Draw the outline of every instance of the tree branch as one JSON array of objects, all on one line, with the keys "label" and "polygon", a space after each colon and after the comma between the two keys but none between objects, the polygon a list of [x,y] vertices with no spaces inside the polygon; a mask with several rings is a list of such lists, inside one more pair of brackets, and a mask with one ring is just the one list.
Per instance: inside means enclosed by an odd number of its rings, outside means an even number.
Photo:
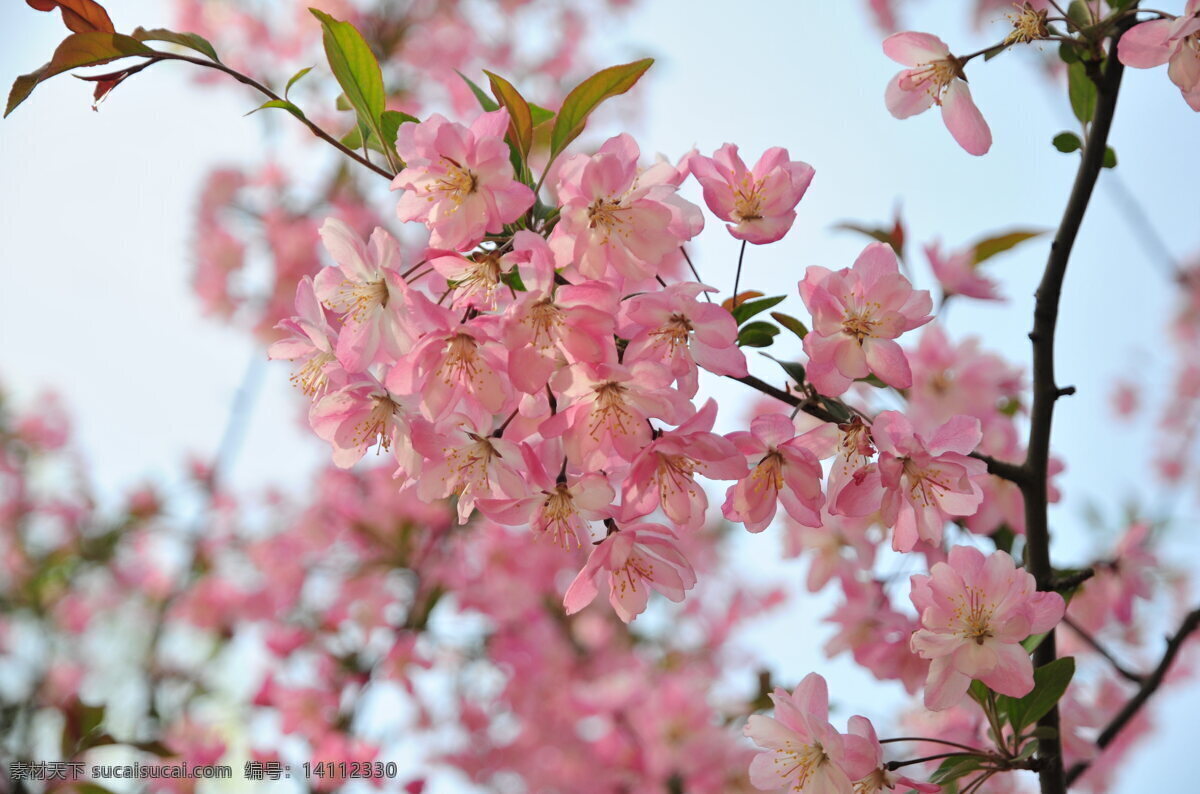
[{"label": "tree branch", "polygon": [[[1144,682],[1138,691],[1115,716],[1099,735],[1096,744],[1102,750],[1112,743],[1122,730],[1136,715],[1148,700],[1161,685],[1172,664],[1189,636],[1200,627],[1200,608],[1196,608],[1186,616],[1174,636],[1168,638],[1167,647],[1159,664],[1153,672],[1145,678]],[[1066,776],[1067,785],[1072,784],[1088,769],[1090,762],[1084,761],[1074,765]]]},{"label": "tree branch", "polygon": [[[207,68],[215,69],[256,90],[274,101],[284,101],[283,98],[259,82],[221,63],[175,53],[157,52],[150,60],[170,60],[183,61]],[[315,136],[328,143],[345,155],[380,175],[390,180],[396,175],[371,162],[366,158],[343,144],[305,116],[296,116]]]},{"label": "tree branch", "polygon": [[[1054,404],[1064,393],[1055,380],[1054,342],[1062,287],[1070,255],[1102,166],[1123,75],[1123,66],[1115,54],[1121,30],[1114,37],[1105,69],[1097,83],[1098,95],[1096,109],[1074,184],[1036,295],[1033,329],[1031,333],[1033,368],[1033,397],[1028,448],[1021,485],[1025,507],[1027,567],[1041,590],[1053,590],[1056,576],[1050,560],[1050,536],[1047,516],[1049,452]],[[1039,747],[1041,794],[1064,794],[1067,785],[1062,761],[1058,710],[1055,706],[1038,722],[1052,738],[1041,739]],[[1054,660],[1057,655],[1053,629],[1035,652],[1035,665],[1041,666]]]},{"label": "tree branch", "polygon": [[1063,623],[1068,627],[1088,645],[1110,663],[1116,673],[1134,683],[1140,685],[1145,683],[1145,677],[1129,670],[1119,663],[1113,655],[1095,637],[1080,626],[1069,617],[1063,617]]}]

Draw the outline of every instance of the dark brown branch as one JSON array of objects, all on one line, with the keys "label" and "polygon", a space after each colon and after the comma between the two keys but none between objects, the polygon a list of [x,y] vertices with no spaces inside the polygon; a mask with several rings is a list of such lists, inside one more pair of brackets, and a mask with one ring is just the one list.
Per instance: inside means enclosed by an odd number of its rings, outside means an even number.
[{"label": "dark brown branch", "polygon": [[[159,52],[150,60],[170,60],[183,61],[207,68],[215,69],[256,90],[273,101],[284,101],[283,98],[264,85],[251,78],[236,71],[221,63],[174,53]],[[391,179],[396,175],[375,164],[342,143],[304,116],[296,116],[315,136],[328,143],[345,155],[387,179]]]},{"label": "dark brown branch", "polygon": [[1113,655],[1090,633],[1081,627],[1069,617],[1064,617],[1062,622],[1095,651],[1110,663],[1116,673],[1139,686],[1145,682],[1145,677],[1129,670],[1119,663]]},{"label": "dark brown branch", "polygon": [[[842,421],[823,406],[792,393],[778,388],[752,375],[734,379],[780,401],[797,408],[823,421],[841,424]],[[989,473],[1015,483],[1020,483],[1024,475],[1024,470],[1018,465],[998,460],[982,453],[974,452],[971,456],[987,464]]]},{"label": "dark brown branch", "polygon": [[[1174,636],[1168,638],[1167,647],[1161,660],[1156,668],[1145,680],[1138,691],[1099,734],[1096,744],[1102,750],[1111,744],[1129,722],[1134,718],[1154,692],[1158,690],[1175,659],[1190,635],[1200,627],[1200,607],[1187,614]],[[1067,785],[1074,783],[1088,768],[1090,762],[1081,762],[1074,765],[1066,776]]]},{"label": "dark brown branch", "polygon": [[[1056,576],[1050,560],[1050,536],[1047,516],[1049,455],[1052,421],[1055,403],[1066,392],[1056,383],[1054,344],[1062,287],[1071,252],[1101,170],[1117,102],[1124,67],[1117,57],[1109,57],[1103,73],[1097,82],[1097,105],[1075,181],[1036,294],[1033,330],[1030,334],[1033,350],[1033,397],[1028,448],[1021,485],[1024,498],[1027,566],[1041,590],[1053,590]],[[1042,739],[1039,744],[1041,794],[1064,794],[1067,786],[1062,759],[1058,710],[1055,706],[1038,723],[1051,738]],[[1055,638],[1052,630],[1035,652],[1034,663],[1041,667],[1057,657]],[[1118,33],[1111,43],[1111,53],[1116,51]]]}]

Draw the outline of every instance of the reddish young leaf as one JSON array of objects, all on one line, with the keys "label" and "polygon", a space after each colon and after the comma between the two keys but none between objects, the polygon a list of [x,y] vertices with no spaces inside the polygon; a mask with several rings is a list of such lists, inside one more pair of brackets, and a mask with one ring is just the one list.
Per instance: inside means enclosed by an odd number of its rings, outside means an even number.
[{"label": "reddish young leaf", "polygon": [[28,5],[39,11],[49,12],[58,7],[61,11],[63,21],[67,28],[76,33],[99,32],[113,33],[116,29],[104,8],[93,0],[26,0]]}]

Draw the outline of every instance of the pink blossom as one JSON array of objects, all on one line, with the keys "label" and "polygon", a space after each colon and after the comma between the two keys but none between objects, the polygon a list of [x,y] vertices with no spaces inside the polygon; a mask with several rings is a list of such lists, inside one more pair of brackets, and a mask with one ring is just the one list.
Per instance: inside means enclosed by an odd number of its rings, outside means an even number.
[{"label": "pink blossom", "polygon": [[865,248],[851,267],[834,272],[822,267],[809,267],[799,286],[800,295],[812,314],[814,328],[804,339],[804,348],[810,359],[807,371],[809,379],[820,392],[828,396],[838,396],[845,392],[853,381],[873,373],[890,386],[907,389],[911,384],[911,372],[906,356],[895,340],[903,333],[931,321],[932,302],[928,292],[913,290],[910,282],[900,272],[893,248],[883,243],[873,243]]},{"label": "pink blossom", "polygon": [[1168,76],[1180,90],[1185,100],[1193,110],[1200,112],[1200,0],[1188,0],[1183,15],[1173,19],[1156,19],[1133,26],[1119,39],[1118,56],[1123,64],[1136,68],[1153,68],[1169,62]]},{"label": "pink blossom", "polygon": [[776,146],[765,151],[751,171],[738,155],[738,146],[726,143],[711,158],[695,155],[688,160],[691,172],[702,185],[705,202],[715,215],[728,223],[727,228],[735,238],[755,244],[763,244],[778,241],[789,231],[796,217],[795,208],[807,190],[814,175],[814,169],[806,163],[790,160],[787,149]]},{"label": "pink blossom", "polygon": [[374,380],[364,377],[318,399],[310,408],[309,420],[315,434],[333,446],[333,463],[342,468],[353,466],[373,445],[384,451],[391,450],[395,443],[397,454],[407,447],[408,421],[401,399]]},{"label": "pink blossom", "polygon": [[[880,512],[883,524],[894,527],[893,548],[898,551],[911,551],[921,540],[940,544],[944,525],[948,518],[973,514],[982,500],[982,491],[974,479],[986,476],[986,464],[967,455],[977,447],[982,436],[979,421],[973,417],[957,416],[943,424],[927,439],[915,433],[909,420],[900,412],[887,411],[880,413],[872,427],[872,435],[879,452],[879,485],[883,490]],[[872,487],[864,482],[847,486],[847,492],[853,493],[854,489]],[[862,511],[852,510],[851,515]]]},{"label": "pink blossom", "polygon": [[682,176],[670,163],[660,162],[643,171],[638,168],[639,148],[631,136],[623,134],[607,140],[594,156],[574,155],[565,161],[558,176],[557,193],[562,207],[559,221],[548,240],[560,267],[572,266],[586,279],[622,278],[638,280],[654,277],[665,257],[701,231],[704,222],[700,209],[676,195]]},{"label": "pink blossom", "polygon": [[940,244],[936,241],[925,246],[924,249],[934,275],[942,287],[944,299],[954,295],[961,295],[981,300],[1003,300],[997,290],[997,285],[994,280],[981,274],[975,260],[975,251],[974,247],[952,252],[942,253]]},{"label": "pink blossom", "polygon": [[569,460],[587,470],[601,469],[615,461],[632,461],[651,440],[652,430],[647,419],[658,418],[674,425],[686,419],[694,409],[684,396],[670,387],[670,373],[660,366],[643,360],[628,367],[617,364],[577,364],[559,371],[551,381],[551,388],[571,404],[541,424],[542,435],[548,438],[562,437]]},{"label": "pink blossom", "polygon": [[832,454],[833,438],[828,425],[797,435],[795,424],[784,415],[768,414],[754,418],[749,432],[741,431],[731,433],[728,437],[753,467],[749,474],[728,489],[722,512],[728,520],[742,522],[750,532],[760,532],[770,524],[780,501],[791,517],[805,526],[820,527],[820,511],[826,499],[820,487],[822,474],[819,458]]},{"label": "pink blossom", "polygon": [[898,788],[902,792],[918,791],[924,794],[932,794],[941,790],[939,785],[928,783],[920,783],[892,770],[884,763],[882,746],[872,723],[863,716],[856,715],[851,717],[848,722],[849,733],[864,740],[859,746],[865,748],[872,768],[870,772],[855,781],[854,794],[876,794],[885,790],[892,791]]},{"label": "pink blossom", "polygon": [[495,339],[500,330],[496,317],[487,314],[469,322],[462,322],[450,311],[421,298],[431,326],[407,354],[398,361],[387,374],[387,387],[398,394],[420,395],[420,410],[426,418],[436,421],[457,408],[464,411],[481,410],[494,415],[500,413],[510,401],[511,391],[507,377],[507,350]]},{"label": "pink blossom", "polygon": [[708,503],[705,491],[694,479],[697,473],[712,479],[729,480],[744,477],[747,471],[746,465],[733,443],[721,436],[711,432],[717,413],[717,404],[711,398],[694,416],[675,429],[665,432],[643,449],[633,460],[625,480],[623,498],[625,509],[644,516],[659,506],[673,523],[692,529],[698,529],[705,519]]},{"label": "pink blossom", "polygon": [[289,337],[274,342],[268,349],[268,358],[301,362],[301,366],[289,379],[305,394],[311,396],[323,393],[332,380],[338,382],[345,376],[334,352],[338,337],[330,326],[323,309],[316,296],[311,278],[306,276],[297,284],[295,302],[296,316],[281,321],[275,328],[289,333]]},{"label": "pink blossom", "polygon": [[425,463],[415,485],[417,497],[427,503],[452,495],[458,496],[457,506],[460,524],[466,524],[478,498],[497,498],[518,499],[527,496],[529,488],[520,471],[524,466],[522,451],[517,444],[493,435],[490,420],[485,424],[474,418],[461,414],[453,414],[435,426],[426,422],[415,424],[411,440],[415,451],[425,457]]},{"label": "pink blossom", "polygon": [[469,250],[482,240],[486,233],[501,233],[504,225],[514,221],[533,205],[535,198],[530,188],[514,179],[508,149],[503,139],[509,123],[508,111],[502,109],[479,116],[469,129],[435,114],[422,123],[401,125],[396,143],[397,151],[407,165],[392,181],[392,190],[406,190],[396,208],[401,221],[420,221],[430,228],[430,245],[440,249]]},{"label": "pink blossom", "polygon": [[885,96],[886,105],[894,117],[903,119],[922,112],[935,104],[941,106],[944,123],[959,145],[971,155],[983,155],[990,149],[992,138],[989,127],[973,101],[963,70],[963,64],[938,37],[926,33],[904,32],[891,35],[883,43],[883,50],[887,56],[909,68],[898,73],[888,85]]},{"label": "pink blossom", "polygon": [[737,345],[737,325],[731,314],[720,305],[696,300],[700,294],[711,289],[695,282],[680,282],[658,291],[636,296],[623,303],[618,326],[619,335],[629,340],[623,359],[627,364],[644,359],[665,364],[678,380],[680,391],[692,397],[698,390],[697,365],[719,375],[742,377],[747,375],[745,355]]},{"label": "pink blossom", "polygon": [[315,291],[322,303],[342,316],[342,328],[337,341],[337,357],[349,372],[359,372],[371,365],[379,354],[391,359],[407,351],[414,339],[405,323],[400,309],[407,300],[407,287],[397,271],[401,264],[399,245],[391,235],[378,226],[371,235],[369,247],[344,223],[334,218],[328,218],[320,229],[322,241],[338,266],[321,269],[314,281]]},{"label": "pink blossom", "polygon": [[1049,631],[1062,619],[1066,604],[1058,593],[1037,591],[1034,576],[1016,567],[1011,556],[1002,550],[986,556],[974,547],[956,546],[950,550],[948,561],[934,564],[929,575],[913,575],[910,598],[920,613],[921,627],[910,640],[914,652],[931,661],[924,702],[927,708],[937,711],[952,707],[963,698],[972,679],[977,679],[996,692],[1014,697],[1022,697],[1034,689],[1033,668],[1028,652],[1019,644],[1029,636]]},{"label": "pink blossom", "polygon": [[567,614],[574,614],[592,601],[599,593],[598,582],[607,576],[609,588],[609,601],[623,622],[628,623],[646,608],[650,587],[675,602],[683,601],[685,591],[692,589],[696,582],[695,572],[677,546],[677,537],[667,527],[651,523],[635,523],[612,532],[593,549],[588,561],[567,590],[564,601]]},{"label": "pink blossom", "polygon": [[743,732],[765,751],[755,756],[750,767],[751,782],[757,789],[773,791],[786,787],[788,791],[803,794],[853,794],[853,781],[869,775],[873,755],[869,744],[862,736],[842,734],[836,731],[828,719],[828,689],[824,677],[810,672],[791,693],[777,687],[770,697],[775,707],[775,716],[750,715]]},{"label": "pink blossom", "polygon": [[579,476],[569,476],[564,472],[555,477],[551,475],[530,446],[521,445],[524,467],[523,475],[531,492],[527,497],[515,499],[481,499],[478,504],[480,511],[496,522],[511,526],[530,526],[536,537],[547,536],[564,549],[577,548],[591,541],[589,522],[611,517],[615,492],[604,473],[592,472]]}]

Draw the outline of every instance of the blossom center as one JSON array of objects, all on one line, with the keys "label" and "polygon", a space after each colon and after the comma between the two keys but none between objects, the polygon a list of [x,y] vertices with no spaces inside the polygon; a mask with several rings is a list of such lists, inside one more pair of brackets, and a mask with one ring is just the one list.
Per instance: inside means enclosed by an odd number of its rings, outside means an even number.
[{"label": "blossom center", "polygon": [[456,205],[454,209],[464,201],[466,197],[476,192],[478,188],[478,175],[451,158],[443,156],[442,159],[448,164],[444,173],[435,181],[433,189],[443,194]]},{"label": "blossom center", "polygon": [[556,329],[563,323],[562,312],[550,296],[534,303],[531,307],[525,322],[533,328],[533,346],[543,349],[553,347]]},{"label": "blossom center", "polygon": [[311,396],[324,391],[328,383],[328,376],[325,370],[326,366],[335,360],[335,356],[328,352],[319,352],[311,356],[290,378],[291,383],[302,390],[305,395]]},{"label": "blossom center", "polygon": [[875,305],[862,308],[848,308],[843,321],[843,332],[852,337],[861,345],[865,339],[875,336],[875,329],[879,323],[873,316]]},{"label": "blossom center", "polygon": [[676,348],[687,345],[690,334],[694,329],[690,320],[683,314],[678,313],[671,315],[668,321],[651,335],[657,337],[661,343],[669,345],[672,355]]},{"label": "blossom center", "polygon": [[612,232],[622,236],[627,235],[626,220],[621,214],[630,208],[623,205],[620,199],[610,198],[597,198],[589,207],[587,213],[589,229],[600,231],[606,241]]},{"label": "blossom center", "polygon": [[595,399],[589,433],[593,439],[598,439],[603,427],[607,427],[615,435],[626,435],[632,431],[635,419],[626,402],[627,388],[617,381],[607,381],[594,387]]},{"label": "blossom center", "polygon": [[939,494],[949,490],[949,485],[940,479],[938,472],[919,466],[909,458],[902,458],[903,473],[907,478],[909,485],[910,498],[914,503],[919,500],[923,506],[928,507],[935,503]]},{"label": "blossom center", "polygon": [[911,87],[917,89],[922,88],[930,94],[936,104],[940,105],[942,101],[941,97],[947,86],[955,79],[964,77],[961,62],[951,54],[945,58],[918,65],[911,73],[909,79]]},{"label": "blossom center", "polygon": [[986,600],[981,588],[966,585],[964,593],[955,597],[957,604],[954,611],[955,620],[960,624],[959,634],[965,639],[973,641],[982,646],[986,639],[995,635],[990,628],[990,622],[996,605]]},{"label": "blossom center", "polygon": [[558,483],[553,492],[542,491],[546,496],[542,505],[542,515],[545,520],[545,532],[551,535],[556,545],[569,550],[573,544],[577,549],[580,545],[579,537],[572,524],[578,518],[572,495],[565,483]]},{"label": "blossom center", "polygon": [[777,751],[773,762],[778,766],[787,768],[778,770],[782,778],[794,778],[795,782],[790,790],[801,792],[818,768],[829,761],[829,757],[819,742],[809,745],[801,745],[797,747],[793,742],[789,741],[785,747]]},{"label": "blossom center", "polygon": [[456,381],[466,381],[474,378],[479,368],[478,344],[474,337],[465,333],[458,333],[447,340],[446,354],[438,373],[448,385]]},{"label": "blossom center", "polygon": [[389,293],[387,285],[383,279],[373,281],[357,282],[342,280],[330,303],[330,308],[343,315],[343,321],[362,322],[371,311],[377,307],[386,307],[389,299]]},{"label": "blossom center", "polygon": [[354,445],[361,447],[377,445],[379,449],[385,451],[390,449],[393,420],[400,407],[387,395],[377,395],[372,398],[374,403],[366,418],[357,423],[354,428]]},{"label": "blossom center", "polygon": [[761,208],[761,181],[754,181],[748,173],[742,180],[741,184],[734,194],[734,217],[740,222],[747,222],[762,219]]},{"label": "blossom center", "polygon": [[462,489],[460,493],[464,494],[476,488],[488,489],[489,483],[489,470],[492,460],[499,457],[499,453],[487,438],[468,432],[467,436],[473,442],[460,448],[448,450],[447,459],[450,468],[456,475],[456,479]]}]

